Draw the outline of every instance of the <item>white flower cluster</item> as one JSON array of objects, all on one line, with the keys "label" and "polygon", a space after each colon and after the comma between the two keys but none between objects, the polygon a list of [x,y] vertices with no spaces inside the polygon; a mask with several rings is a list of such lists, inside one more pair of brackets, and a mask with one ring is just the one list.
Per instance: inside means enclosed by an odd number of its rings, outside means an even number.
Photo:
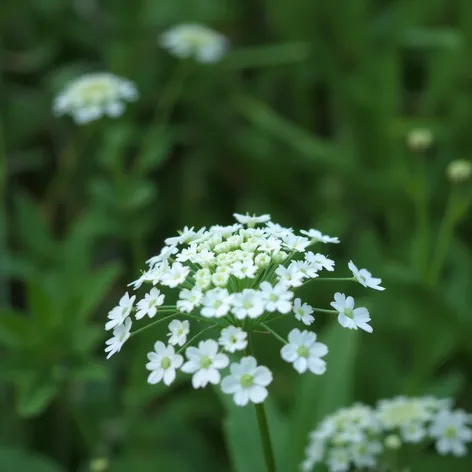
[{"label": "white flower cluster", "polygon": [[205,63],[212,63],[217,62],[226,54],[228,47],[228,41],[224,36],[204,26],[196,24],[181,24],[161,34],[159,38],[159,44],[166,49],[173,55],[182,59],[192,58],[198,62]]},{"label": "white flower cluster", "polygon": [[399,397],[379,401],[375,408],[360,404],[355,404],[349,408],[344,408],[325,418],[321,423],[309,436],[309,443],[305,452],[306,457],[301,466],[302,471],[311,471],[316,464],[324,463],[330,472],[347,472],[353,468],[365,470],[376,470],[380,467],[388,467],[389,450],[398,449],[404,444],[412,444],[425,445],[433,441],[438,454],[450,454],[461,457],[467,453],[466,443],[472,441],[472,416],[461,410],[452,410],[452,401],[448,399],[439,399],[429,396],[417,398]]},{"label": "white flower cluster", "polygon": [[132,102],[136,100],[138,96],[137,90],[133,82],[116,76],[110,73],[92,73],[84,75],[67,85],[65,89],[56,97],[53,107],[53,111],[59,116],[66,114],[71,115],[75,122],[79,124],[84,124],[99,119],[104,116],[115,117],[121,116],[125,108],[125,102]]},{"label": "white flower cluster", "polygon": [[[209,384],[221,384],[222,392],[233,395],[236,404],[260,403],[267,397],[267,386],[272,382],[272,372],[266,367],[258,365],[249,346],[250,336],[261,332],[271,334],[282,342],[281,357],[300,373],[308,371],[321,376],[326,370],[325,356],[328,352],[327,346],[319,342],[314,331],[291,329],[287,340],[268,325],[279,318],[290,316],[302,326],[312,325],[315,311],[334,313],[343,327],[371,332],[370,317],[366,308],[354,308],[353,298],[340,293],[334,294],[333,310],[314,308],[295,296],[295,290],[305,284],[318,278],[321,271],[334,271],[334,262],[322,254],[313,252],[308,249],[317,243],[338,243],[339,239],[323,235],[317,230],[304,231],[298,236],[293,230],[271,222],[269,215],[255,216],[235,214],[237,223],[229,226],[214,226],[197,230],[186,227],[177,236],[166,239],[164,247],[159,254],[148,261],[148,268],[131,286],[136,290],[149,285],[150,289],[135,305],[136,295],[125,294],[117,306],[109,312],[106,330],[113,330],[113,337],[107,341],[108,358],[119,351],[131,334],[132,313],[137,321],[146,318],[155,319],[137,331],[173,317],[169,325],[168,343],[156,341],[153,352],[148,354],[149,383],[156,383],[162,381],[167,385],[174,381],[177,369],[192,375],[193,388],[201,388]],[[351,263],[352,277],[335,280],[357,281],[365,286],[381,290],[380,279],[375,279],[364,269],[359,270]],[[217,334],[192,346],[197,337],[210,330]],[[166,297],[172,297],[174,305],[163,305]],[[196,334],[188,340],[192,322]],[[230,371],[222,379],[223,369]]]}]

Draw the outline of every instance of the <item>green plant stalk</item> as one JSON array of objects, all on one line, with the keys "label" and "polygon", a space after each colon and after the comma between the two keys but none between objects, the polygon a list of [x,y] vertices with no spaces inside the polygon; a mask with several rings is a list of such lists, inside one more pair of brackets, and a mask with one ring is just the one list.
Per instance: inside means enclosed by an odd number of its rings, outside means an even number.
[{"label": "green plant stalk", "polygon": [[276,472],[275,460],[269,432],[269,428],[265,411],[263,403],[258,403],[260,404],[255,404],[255,408],[262,445],[264,457],[266,464],[267,468],[267,472]]},{"label": "green plant stalk", "polygon": [[[6,202],[7,186],[7,155],[4,135],[2,115],[0,113],[0,253],[2,258],[6,258],[8,253],[7,231],[8,225]],[[5,275],[0,274],[0,306],[4,307],[8,307],[10,304],[8,289],[8,283]],[[0,266],[4,266],[6,264],[0,262]],[[1,81],[0,83],[0,92],[1,90]]]}]

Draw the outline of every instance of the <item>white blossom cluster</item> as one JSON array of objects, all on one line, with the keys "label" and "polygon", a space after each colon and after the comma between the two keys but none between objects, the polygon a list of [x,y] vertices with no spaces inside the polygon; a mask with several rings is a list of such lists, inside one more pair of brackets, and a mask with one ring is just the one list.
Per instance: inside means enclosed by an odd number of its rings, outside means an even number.
[{"label": "white blossom cluster", "polygon": [[330,472],[347,472],[353,468],[365,470],[377,470],[381,467],[388,467],[389,451],[401,448],[405,444],[416,444],[423,447],[433,441],[436,451],[442,455],[451,454],[455,456],[464,456],[467,452],[466,444],[472,440],[472,416],[461,410],[453,410],[451,399],[439,399],[430,396],[415,398],[400,396],[395,398],[379,401],[375,408],[360,404],[355,404],[349,408],[344,408],[325,418],[309,436],[309,443],[305,452],[306,457],[301,466],[301,471],[311,471],[316,464],[325,464]]},{"label": "white blossom cluster", "polygon": [[77,124],[84,124],[101,118],[104,116],[117,117],[123,114],[126,102],[133,102],[138,98],[138,94],[135,84],[129,80],[118,77],[110,73],[101,72],[86,74],[68,84],[65,88],[56,98],[54,102],[53,109],[56,115],[60,116],[65,114],[69,114]]},{"label": "white blossom cluster", "polygon": [[[291,364],[300,373],[309,372],[319,375],[325,373],[328,349],[325,344],[318,342],[316,333],[305,328],[313,324],[315,311],[333,313],[343,327],[371,332],[369,311],[365,308],[355,308],[354,299],[341,293],[335,293],[331,310],[314,308],[295,296],[295,290],[305,284],[318,278],[323,271],[333,272],[335,262],[324,255],[309,250],[318,243],[338,243],[339,239],[324,235],[317,230],[302,231],[297,235],[293,230],[271,222],[269,215],[255,216],[235,214],[237,223],[229,226],[214,226],[197,230],[186,227],[176,236],[165,240],[165,245],[159,254],[149,259],[147,268],[137,280],[130,284],[134,290],[150,287],[140,299],[126,293],[117,306],[109,312],[105,330],[113,330],[113,337],[106,342],[108,357],[119,351],[131,334],[133,320],[154,319],[139,330],[171,318],[167,342],[160,340],[155,343],[154,350],[148,354],[149,383],[164,382],[167,386],[173,382],[179,370],[192,375],[193,388],[202,388],[209,384],[220,384],[223,392],[232,395],[237,405],[245,405],[249,402],[260,403],[266,398],[268,385],[272,382],[272,373],[267,367],[258,365],[250,346],[250,337],[262,333],[272,334],[283,343],[280,353],[283,360]],[[357,281],[364,286],[383,291],[379,280],[364,269],[360,270],[350,261],[351,277],[335,280]],[[280,317],[291,317],[301,327],[290,330],[287,340],[268,325]],[[207,339],[195,341],[205,332],[214,334]],[[172,298],[174,305],[164,305],[165,297]],[[193,337],[187,339],[192,330]]]},{"label": "white blossom cluster", "polygon": [[195,61],[203,63],[211,63],[218,62],[226,54],[228,47],[228,41],[224,36],[204,26],[197,24],[182,24],[172,28],[161,34],[158,41],[161,46],[166,49],[173,55],[182,59],[193,58]]}]

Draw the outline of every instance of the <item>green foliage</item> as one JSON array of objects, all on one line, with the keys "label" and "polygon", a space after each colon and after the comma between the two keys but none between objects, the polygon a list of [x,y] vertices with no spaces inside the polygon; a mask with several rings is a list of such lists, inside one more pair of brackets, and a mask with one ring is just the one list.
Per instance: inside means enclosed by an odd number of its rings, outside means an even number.
[{"label": "green foliage", "polygon": [[[300,376],[278,357],[280,346],[261,338],[256,345],[259,361],[274,368],[268,413],[279,472],[293,472],[303,455],[307,433],[323,416],[355,401],[371,402],[393,395],[432,393],[456,398],[460,406],[471,411],[472,247],[470,214],[471,182],[451,190],[445,171],[448,162],[472,156],[470,66],[472,46],[472,1],[378,1],[242,0],[116,1],[6,0],[0,2],[0,414],[0,471],[92,472],[93,458],[107,458],[110,472],[159,470],[192,471],[264,470],[254,410],[235,407],[230,398],[207,390],[195,393],[183,379],[169,388],[146,385],[146,355],[164,327],[130,340],[119,357],[106,362],[103,350],[105,316],[166,237],[185,225],[229,224],[233,211],[267,212],[286,226],[315,228],[340,236],[343,245],[325,247],[347,263],[349,258],[383,278],[387,290],[379,295],[351,285],[340,288],[358,298],[372,313],[374,334],[348,332],[319,314],[313,326],[321,341],[329,345],[328,370],[324,377]],[[119,120],[106,119],[81,127],[51,114],[51,100],[68,81],[87,71],[108,70],[137,82],[141,97]],[[230,38],[231,50],[220,64],[206,65],[179,62],[156,45],[157,33],[179,22],[201,22],[222,32]],[[470,470],[472,460],[429,456],[414,458],[412,470]],[[413,128],[430,128],[434,143],[423,153],[410,149],[406,138]],[[308,303],[327,307],[334,287],[314,283],[302,293]],[[454,206],[444,218],[448,200]]]}]

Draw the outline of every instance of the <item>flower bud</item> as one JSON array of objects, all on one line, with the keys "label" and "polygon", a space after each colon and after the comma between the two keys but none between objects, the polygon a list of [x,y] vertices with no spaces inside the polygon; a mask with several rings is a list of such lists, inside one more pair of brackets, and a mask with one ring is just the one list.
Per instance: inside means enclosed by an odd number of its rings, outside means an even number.
[{"label": "flower bud", "polygon": [[90,463],[90,472],[104,472],[109,469],[108,468],[109,462],[108,464],[108,459],[103,457],[99,457],[99,458],[92,459]]},{"label": "flower bud", "polygon": [[407,136],[407,144],[410,151],[415,152],[424,152],[428,150],[431,146],[433,141],[433,136],[430,130],[425,128],[419,128],[410,131]]},{"label": "flower bud", "polygon": [[462,183],[469,180],[472,174],[472,162],[465,160],[457,160],[450,162],[447,168],[447,175],[449,179],[452,183]]},{"label": "flower bud", "polygon": [[396,449],[400,448],[402,443],[400,438],[399,436],[394,434],[389,434],[384,440],[385,447],[389,449]]}]

